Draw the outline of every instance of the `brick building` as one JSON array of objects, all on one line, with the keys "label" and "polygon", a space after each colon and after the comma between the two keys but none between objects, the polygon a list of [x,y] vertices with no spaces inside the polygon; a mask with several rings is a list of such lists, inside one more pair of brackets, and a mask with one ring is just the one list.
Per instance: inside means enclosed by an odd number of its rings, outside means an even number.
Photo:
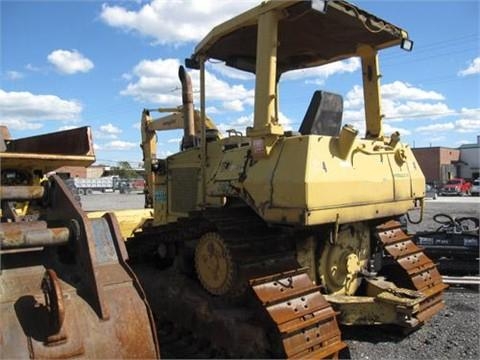
[{"label": "brick building", "polygon": [[424,174],[427,183],[432,184],[442,184],[452,178],[459,176],[457,166],[460,160],[460,150],[451,148],[441,147],[429,147],[425,148],[413,148],[412,150]]},{"label": "brick building", "polygon": [[75,178],[73,177],[88,178],[97,178],[103,176],[104,172],[109,170],[110,167],[103,165],[93,165],[87,168],[81,167],[65,166],[58,169],[55,172],[66,177],[70,177]]},{"label": "brick building", "polygon": [[412,150],[426,178],[426,182],[430,184],[444,184],[450,179],[456,177],[460,177],[473,180],[479,177],[480,173],[480,136],[477,136],[477,144],[465,144],[456,149],[444,147],[436,147],[414,148]]}]

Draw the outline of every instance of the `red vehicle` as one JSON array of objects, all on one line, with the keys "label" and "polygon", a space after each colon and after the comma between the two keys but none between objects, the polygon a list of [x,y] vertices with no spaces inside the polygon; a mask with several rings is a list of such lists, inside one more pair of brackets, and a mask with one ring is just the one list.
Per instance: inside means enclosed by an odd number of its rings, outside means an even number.
[{"label": "red vehicle", "polygon": [[439,193],[441,195],[458,195],[462,196],[469,195],[472,185],[470,182],[462,178],[454,178],[450,180],[441,188],[441,189]]}]

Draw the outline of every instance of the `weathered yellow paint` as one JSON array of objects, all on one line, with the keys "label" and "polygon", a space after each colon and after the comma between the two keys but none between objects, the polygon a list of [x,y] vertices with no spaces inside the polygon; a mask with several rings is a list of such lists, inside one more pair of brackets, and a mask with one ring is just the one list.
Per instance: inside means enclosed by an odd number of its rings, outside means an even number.
[{"label": "weathered yellow paint", "polygon": [[[345,161],[339,155],[338,137],[332,137],[311,135],[284,138],[271,154],[271,158],[259,161],[248,170],[243,186],[255,201],[256,205],[269,221],[308,225],[321,224],[335,221],[338,213],[340,223],[362,220],[401,214],[413,207],[413,200],[424,196],[423,176],[419,169],[409,148],[401,144],[397,144],[396,148],[391,148],[382,141],[356,140]],[[400,164],[395,160],[394,153],[400,149],[405,153],[406,161]]]},{"label": "weathered yellow paint", "polygon": [[[132,236],[134,231],[141,228],[144,223],[148,220],[153,219],[153,213],[152,209],[130,209],[126,210],[115,210],[114,213],[118,221],[120,227],[120,231],[122,236],[125,240]],[[106,213],[111,211],[93,211],[87,213],[88,218],[93,219],[100,218]]]},{"label": "weathered yellow paint", "polygon": [[378,138],[383,136],[381,107],[380,102],[380,75],[379,71],[377,51],[368,45],[363,44],[358,47],[358,53],[361,59],[362,63],[363,92],[364,96],[364,102],[366,121],[366,138]]},{"label": "weathered yellow paint", "polygon": [[[300,1],[268,1],[214,28],[196,48],[190,59],[201,68],[201,118],[205,118],[205,84],[204,63],[212,55],[225,56],[222,51],[233,51],[235,43],[227,40],[249,27],[256,36],[256,43],[249,59],[238,58],[232,66],[254,72],[256,77],[254,122],[253,127],[247,129],[247,137],[231,136],[207,144],[203,133],[200,146],[168,157],[165,181],[157,183],[157,190],[167,191],[167,204],[156,211],[156,224],[174,221],[189,212],[173,212],[172,207],[172,191],[175,185],[169,177],[169,171],[181,168],[199,169],[198,187],[194,189],[197,199],[189,211],[209,206],[221,206],[227,197],[240,197],[268,222],[296,225],[342,224],[404,214],[415,206],[415,201],[424,197],[424,177],[408,146],[401,143],[397,133],[390,138],[383,135],[380,104],[379,73],[377,50],[399,44],[408,35],[405,31],[359,10],[356,19],[365,25],[369,21],[384,33],[376,37],[359,37],[360,41],[344,52],[339,46],[331,58],[325,59],[320,52],[310,52],[303,58],[289,53],[290,58],[284,58],[289,49],[282,48],[281,38],[286,39],[284,31],[288,28],[288,12],[308,5]],[[324,64],[355,56],[361,57],[365,100],[367,137],[361,139],[354,127],[344,127],[339,136],[301,135],[287,136],[278,124],[278,80],[282,69],[303,68]],[[343,2],[329,2],[327,13],[322,15],[334,19],[350,19],[354,6]],[[279,68],[278,58],[283,57],[292,67]],[[227,46],[225,50],[218,43]],[[316,49],[320,45],[311,45]]]},{"label": "weathered yellow paint", "polygon": [[324,295],[328,302],[338,311],[341,323],[349,325],[395,324],[410,327],[415,326],[419,322],[413,317],[420,309],[420,303],[426,299],[421,293],[408,289],[398,287],[382,278],[367,280],[366,292],[366,296]]},{"label": "weathered yellow paint", "polygon": [[[281,13],[273,10],[259,15],[258,20],[256,70],[257,68],[257,76],[255,84],[255,99],[254,128],[247,128],[247,136],[252,137],[257,137],[277,135],[283,135],[283,128],[278,122],[276,91],[276,78],[277,68],[276,64],[278,40],[277,39],[278,23]],[[275,141],[273,139],[267,139],[266,146],[267,155],[271,148],[270,144]]]}]

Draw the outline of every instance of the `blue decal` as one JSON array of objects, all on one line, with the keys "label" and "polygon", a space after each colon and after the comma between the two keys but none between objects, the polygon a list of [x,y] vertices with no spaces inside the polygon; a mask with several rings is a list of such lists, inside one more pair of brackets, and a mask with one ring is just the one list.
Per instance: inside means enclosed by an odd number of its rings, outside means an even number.
[{"label": "blue decal", "polygon": [[156,190],[155,195],[155,201],[157,202],[166,203],[167,201],[167,195],[165,190]]}]

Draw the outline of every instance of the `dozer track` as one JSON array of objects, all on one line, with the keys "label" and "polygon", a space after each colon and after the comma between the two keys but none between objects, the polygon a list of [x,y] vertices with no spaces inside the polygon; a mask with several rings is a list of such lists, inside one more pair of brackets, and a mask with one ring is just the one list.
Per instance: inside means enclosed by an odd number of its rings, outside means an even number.
[{"label": "dozer track", "polygon": [[403,277],[403,279],[394,279],[402,282],[402,287],[418,291],[426,298],[420,304],[418,312],[414,315],[419,325],[428,320],[444,307],[443,292],[448,286],[443,283],[442,278],[435,265],[412,240],[413,236],[407,234],[402,230],[400,222],[392,220],[377,226],[377,235],[384,249],[393,259],[397,266],[396,273]]},{"label": "dozer track", "polygon": [[233,262],[238,265],[238,280],[245,284],[249,284],[251,291],[246,291],[254,294],[257,300],[259,315],[270,322],[269,327],[275,330],[282,348],[284,357],[309,359],[338,358],[339,352],[347,346],[342,340],[336,317],[336,313],[320,292],[320,287],[316,286],[308,274],[308,268],[300,268],[288,238],[284,238],[280,231],[267,227],[263,221],[249,209],[240,207],[228,210],[207,210],[205,216],[217,229],[219,233],[226,241],[233,254]]},{"label": "dozer track", "polygon": [[281,336],[282,345],[287,358],[317,359],[330,358],[338,358],[339,352],[347,346],[341,339],[340,332],[336,319],[336,313],[322,295],[319,287],[313,284],[304,267],[287,272],[275,274],[266,277],[250,280],[250,284],[254,292],[260,301],[264,309],[269,315]]},{"label": "dozer track", "polygon": [[[213,326],[218,331],[233,335],[229,339],[232,352],[224,353],[225,357],[262,356],[288,358],[339,358],[339,352],[347,346],[341,339],[336,313],[310,278],[306,268],[302,268],[296,260],[292,240],[281,231],[269,227],[250,209],[242,207],[214,209],[190,213],[189,218],[179,219],[176,233],[171,226],[166,227],[169,233],[161,236],[157,233],[156,239],[180,241],[192,239],[191,226],[195,225],[197,239],[202,237],[201,232],[208,236],[221,238],[234,266],[229,292],[220,296],[208,295],[206,290],[191,286],[173,290],[173,285],[158,285],[163,293],[178,292],[177,298],[182,297],[177,303],[177,308],[182,309],[182,314],[176,314],[169,310],[165,299],[151,300],[154,312],[158,312],[157,307],[163,307],[157,317],[171,322],[180,328],[185,326],[183,318],[188,317],[187,328],[197,334],[199,341],[207,340],[215,351],[222,351],[226,346],[220,334],[208,332],[208,326]],[[251,328],[249,336],[265,337],[267,342],[255,341],[258,345],[253,345],[244,339],[241,346],[234,345],[235,338],[241,338],[244,332],[243,328]],[[246,324],[242,325],[235,321],[231,314],[245,311],[241,321],[245,320]],[[145,232],[142,237],[132,240],[131,248],[135,247],[133,242],[147,240]],[[185,298],[195,298],[195,304],[189,304],[187,309]],[[205,315],[204,311],[198,313],[198,309],[208,309],[213,315]],[[181,270],[177,270],[177,276],[182,277]],[[153,241],[153,233],[147,239]],[[198,317],[208,319],[202,321]],[[177,315],[183,319],[176,319]],[[241,352],[243,346],[245,353]]]}]

